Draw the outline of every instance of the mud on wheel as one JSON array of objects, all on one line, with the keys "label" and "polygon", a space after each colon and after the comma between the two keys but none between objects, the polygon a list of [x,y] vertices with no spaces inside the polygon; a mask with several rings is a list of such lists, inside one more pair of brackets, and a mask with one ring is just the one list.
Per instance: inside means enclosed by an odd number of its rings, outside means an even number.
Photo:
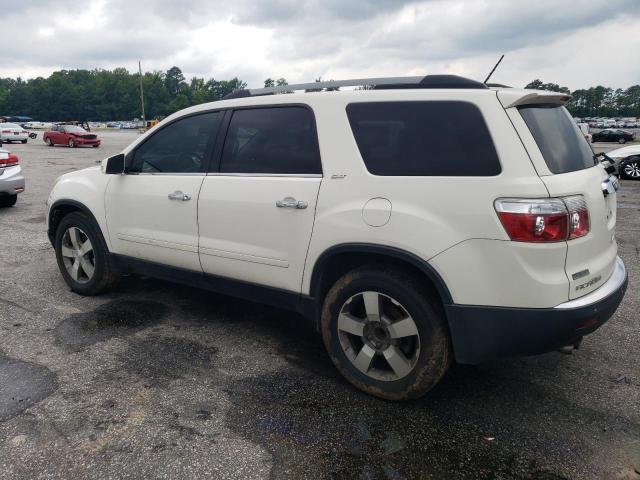
[{"label": "mud on wheel", "polygon": [[399,400],[416,398],[424,394],[436,385],[446,372],[451,362],[451,352],[448,331],[440,307],[419,279],[401,270],[364,267],[347,274],[337,281],[327,294],[323,306],[321,321],[323,340],[333,362],[346,379],[356,387],[370,394],[389,400]]}]

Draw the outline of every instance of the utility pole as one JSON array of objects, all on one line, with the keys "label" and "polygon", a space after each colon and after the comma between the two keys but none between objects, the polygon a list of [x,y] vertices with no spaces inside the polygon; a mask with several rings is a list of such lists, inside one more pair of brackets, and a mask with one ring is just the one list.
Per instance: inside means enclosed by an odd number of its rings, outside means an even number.
[{"label": "utility pole", "polygon": [[140,90],[141,102],[142,112],[143,128],[145,128],[145,130],[147,126],[145,112],[144,100],[143,81],[141,66],[141,62],[139,60],[139,64],[140,86]]}]

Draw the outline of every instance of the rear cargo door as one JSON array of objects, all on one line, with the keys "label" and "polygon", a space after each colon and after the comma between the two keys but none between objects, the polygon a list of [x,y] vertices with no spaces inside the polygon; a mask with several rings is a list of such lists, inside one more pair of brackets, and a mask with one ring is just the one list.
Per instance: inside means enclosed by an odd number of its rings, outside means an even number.
[{"label": "rear cargo door", "polygon": [[552,102],[520,105],[507,109],[529,153],[534,165],[551,196],[565,198],[567,205],[584,202],[588,210],[589,230],[587,234],[567,241],[567,255],[565,268],[569,281],[569,299],[575,299],[599,288],[613,272],[617,253],[617,245],[615,241],[617,179],[610,176],[594,158],[594,153],[568,112],[561,104]]}]

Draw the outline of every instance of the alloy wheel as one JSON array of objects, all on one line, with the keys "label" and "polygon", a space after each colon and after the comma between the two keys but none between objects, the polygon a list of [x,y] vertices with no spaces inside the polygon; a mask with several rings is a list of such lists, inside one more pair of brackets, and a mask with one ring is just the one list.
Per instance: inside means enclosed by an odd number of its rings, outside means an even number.
[{"label": "alloy wheel", "polygon": [[624,165],[624,172],[626,176],[636,179],[640,179],[640,162],[634,161],[635,162],[630,162]]},{"label": "alloy wheel", "polygon": [[420,353],[420,339],[416,323],[406,309],[394,299],[382,293],[371,291],[365,291],[350,297],[341,308],[338,319],[337,326],[340,344],[345,355],[360,372],[374,379],[384,381],[395,381],[407,376],[416,366]]},{"label": "alloy wheel", "polygon": [[76,227],[69,227],[62,236],[61,253],[66,270],[73,280],[79,283],[88,283],[93,277],[95,270],[95,260],[92,243],[86,234],[80,229]]}]

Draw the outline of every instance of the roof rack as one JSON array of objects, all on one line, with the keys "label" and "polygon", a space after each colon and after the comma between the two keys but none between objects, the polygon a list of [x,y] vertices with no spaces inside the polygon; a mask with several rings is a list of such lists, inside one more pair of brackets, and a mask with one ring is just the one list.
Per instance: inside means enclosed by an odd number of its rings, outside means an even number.
[{"label": "roof rack", "polygon": [[284,85],[254,89],[244,89],[236,90],[227,95],[222,99],[227,99],[269,95],[305,90],[311,92],[334,90],[341,87],[364,86],[376,89],[484,89],[488,88],[485,84],[474,80],[454,75],[429,75],[425,76],[367,78],[344,80],[333,80],[290,85]]}]

